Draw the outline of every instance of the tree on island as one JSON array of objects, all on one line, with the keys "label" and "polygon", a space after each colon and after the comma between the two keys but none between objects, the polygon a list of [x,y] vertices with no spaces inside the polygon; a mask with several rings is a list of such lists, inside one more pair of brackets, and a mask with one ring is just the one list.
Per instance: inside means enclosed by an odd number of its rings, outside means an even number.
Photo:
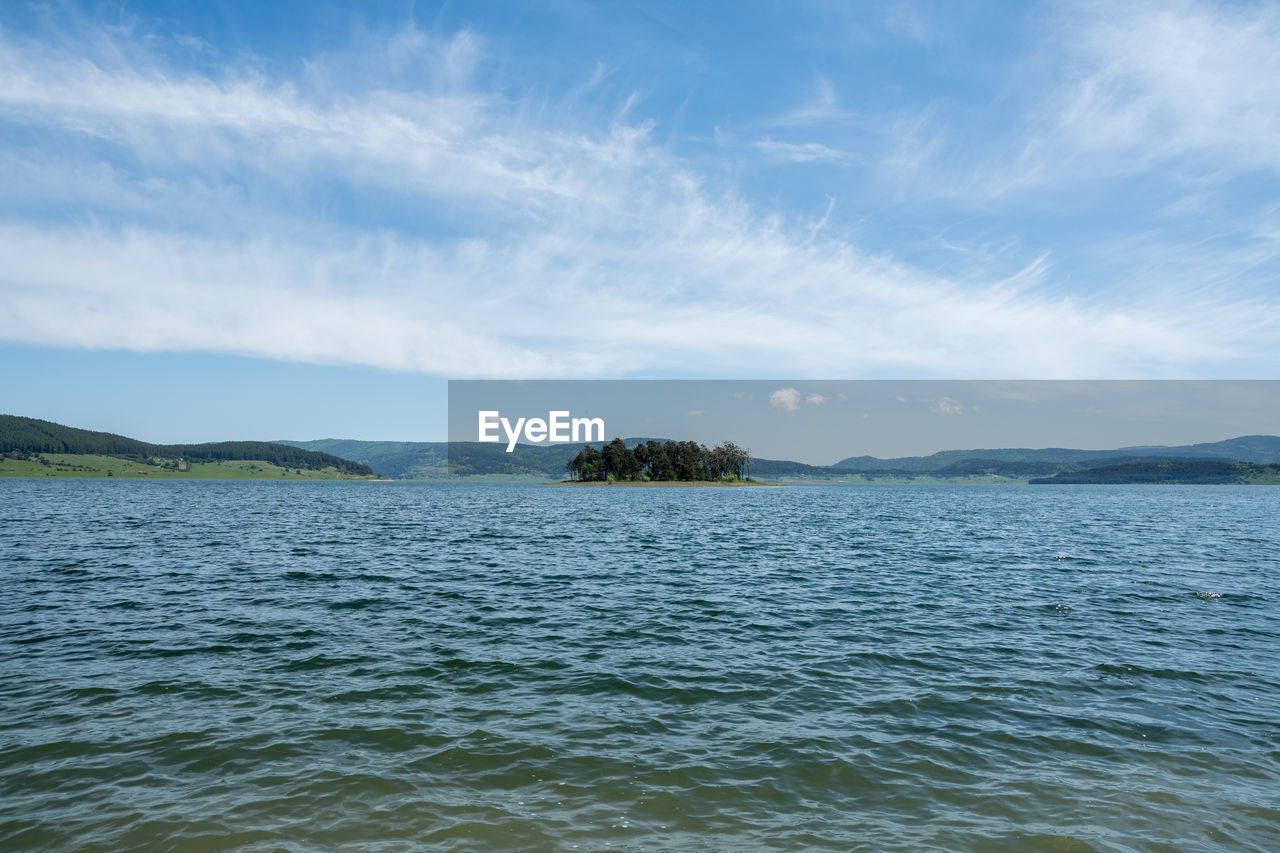
[{"label": "tree on island", "polygon": [[642,468],[637,461],[634,452],[626,447],[620,438],[616,438],[603,448],[602,479],[629,480],[636,480]]},{"label": "tree on island", "polygon": [[670,458],[663,444],[657,441],[650,440],[645,444],[647,451],[647,470],[651,480],[666,481],[675,480],[675,470]]},{"label": "tree on island", "polygon": [[602,474],[602,455],[600,451],[587,444],[580,453],[567,463],[566,468],[573,480],[592,481],[606,479]]},{"label": "tree on island", "polygon": [[750,452],[729,441],[712,449],[693,441],[661,442],[650,440],[629,449],[620,438],[615,438],[600,450],[588,445],[565,465],[571,480],[586,481],[626,480],[631,481],[699,481],[740,480],[745,478],[750,462]]}]

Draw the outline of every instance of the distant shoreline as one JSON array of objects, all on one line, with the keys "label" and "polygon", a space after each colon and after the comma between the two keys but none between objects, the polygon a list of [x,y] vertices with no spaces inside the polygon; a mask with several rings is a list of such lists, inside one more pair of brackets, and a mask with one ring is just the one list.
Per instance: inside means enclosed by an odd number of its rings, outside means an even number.
[{"label": "distant shoreline", "polygon": [[223,480],[297,482],[377,482],[390,480],[373,474],[353,474],[333,467],[319,468],[304,468],[283,466],[264,460],[213,460],[199,461],[142,459],[90,454],[37,453],[20,458],[0,455],[0,479],[59,479],[174,480]]},{"label": "distant shoreline", "polygon": [[769,487],[784,486],[779,482],[765,482],[752,480],[734,481],[704,481],[690,480],[686,481],[676,480],[652,481],[628,481],[566,480],[562,481],[545,482],[544,485],[561,486],[627,487],[740,487],[763,486]]}]

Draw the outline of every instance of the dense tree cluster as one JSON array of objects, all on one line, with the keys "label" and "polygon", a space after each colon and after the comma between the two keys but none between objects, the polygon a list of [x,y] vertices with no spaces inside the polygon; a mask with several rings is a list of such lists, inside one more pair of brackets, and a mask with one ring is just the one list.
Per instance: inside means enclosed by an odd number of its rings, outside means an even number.
[{"label": "dense tree cluster", "polygon": [[275,443],[247,441],[224,442],[200,444],[164,445],[150,444],[123,436],[74,428],[42,420],[0,414],[0,452],[90,454],[145,460],[153,458],[204,461],[227,461],[250,460],[268,462],[282,467],[300,469],[320,469],[331,466],[344,473],[370,475],[373,471],[367,466],[328,454]]},{"label": "dense tree cluster", "polygon": [[725,479],[743,479],[749,472],[750,452],[729,442],[713,448],[691,441],[647,441],[628,448],[621,439],[616,438],[601,449],[587,445],[565,465],[571,479],[587,481],[627,480],[674,481],[709,481]]}]

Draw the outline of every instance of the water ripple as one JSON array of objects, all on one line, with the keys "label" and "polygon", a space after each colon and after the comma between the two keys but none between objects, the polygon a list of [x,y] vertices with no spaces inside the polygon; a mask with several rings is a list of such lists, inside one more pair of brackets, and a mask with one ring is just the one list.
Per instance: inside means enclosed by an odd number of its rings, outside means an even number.
[{"label": "water ripple", "polygon": [[1,481],[0,562],[10,593],[0,601],[0,849],[493,850],[1280,850],[1280,490],[1262,487],[860,488],[573,490],[504,485]]}]

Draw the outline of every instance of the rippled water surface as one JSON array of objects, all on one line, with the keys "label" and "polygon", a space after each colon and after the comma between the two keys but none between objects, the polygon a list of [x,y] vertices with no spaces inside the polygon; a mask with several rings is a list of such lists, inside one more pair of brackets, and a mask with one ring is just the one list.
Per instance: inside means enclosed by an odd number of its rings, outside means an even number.
[{"label": "rippled water surface", "polygon": [[807,850],[1280,850],[1280,487],[801,487],[749,489],[652,489],[380,484],[0,480],[0,849],[142,849]]}]

